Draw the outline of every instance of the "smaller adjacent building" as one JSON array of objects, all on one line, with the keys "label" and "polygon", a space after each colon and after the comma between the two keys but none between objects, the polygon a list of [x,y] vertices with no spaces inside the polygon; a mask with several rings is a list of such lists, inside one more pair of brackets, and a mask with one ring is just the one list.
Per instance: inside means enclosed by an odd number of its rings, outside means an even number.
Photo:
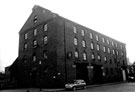
[{"label": "smaller adjacent building", "polygon": [[5,74],[2,72],[0,72],[0,89],[3,89],[5,86]]},{"label": "smaller adjacent building", "polygon": [[11,87],[12,83],[11,85],[11,77],[10,66],[6,66],[8,67],[5,67],[5,83],[6,87],[9,87],[7,88]]}]

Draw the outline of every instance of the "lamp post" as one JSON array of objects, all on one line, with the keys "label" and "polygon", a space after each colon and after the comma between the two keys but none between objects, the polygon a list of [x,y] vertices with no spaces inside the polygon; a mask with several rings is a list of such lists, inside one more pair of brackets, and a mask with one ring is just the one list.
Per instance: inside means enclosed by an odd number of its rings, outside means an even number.
[{"label": "lamp post", "polygon": [[41,67],[42,61],[40,59],[39,63],[40,67],[40,72],[39,76],[40,80],[40,92],[42,90],[41,87]]}]

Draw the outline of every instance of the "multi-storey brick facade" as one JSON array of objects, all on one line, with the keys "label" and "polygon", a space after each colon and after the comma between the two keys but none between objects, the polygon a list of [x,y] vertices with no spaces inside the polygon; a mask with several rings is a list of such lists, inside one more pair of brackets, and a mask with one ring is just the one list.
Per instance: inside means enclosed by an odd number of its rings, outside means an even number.
[{"label": "multi-storey brick facade", "polygon": [[83,79],[89,84],[112,82],[125,80],[127,62],[126,59],[126,49],[125,44],[118,41],[107,36],[85,27],[66,19],[43,8],[39,6],[34,6],[32,14],[30,16],[22,28],[19,33],[19,54],[17,63],[18,69],[18,85],[23,86],[34,86],[53,87],[64,86],[64,84],[73,80],[74,79]]}]

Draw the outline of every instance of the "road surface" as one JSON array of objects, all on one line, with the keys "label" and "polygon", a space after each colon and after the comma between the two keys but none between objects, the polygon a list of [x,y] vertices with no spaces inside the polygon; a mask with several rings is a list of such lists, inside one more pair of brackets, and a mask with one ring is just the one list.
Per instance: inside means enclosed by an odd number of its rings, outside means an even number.
[{"label": "road surface", "polygon": [[88,88],[84,90],[85,89],[81,89],[76,91],[68,91],[62,90],[64,91],[59,91],[59,89],[55,89],[57,90],[53,89],[42,89],[42,91],[38,91],[40,90],[36,88],[22,89],[7,90],[1,90],[0,92],[28,92],[26,91],[33,92],[135,92],[135,83],[119,83],[121,84],[116,84],[106,85],[102,85],[94,87],[88,87]]},{"label": "road surface", "polygon": [[[120,83],[120,84],[106,85],[99,86],[95,87],[91,87],[84,90],[85,89],[74,91],[69,91],[72,92],[135,92],[135,83]],[[68,92],[66,91],[60,91],[63,92]]]}]

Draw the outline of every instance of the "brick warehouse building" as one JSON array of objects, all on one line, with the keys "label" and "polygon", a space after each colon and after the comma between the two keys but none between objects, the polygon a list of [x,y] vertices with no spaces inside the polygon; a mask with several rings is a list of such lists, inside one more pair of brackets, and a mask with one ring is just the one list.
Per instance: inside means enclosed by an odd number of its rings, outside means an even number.
[{"label": "brick warehouse building", "polygon": [[[74,79],[84,79],[88,85],[91,84],[111,82],[126,81],[126,69],[127,65],[126,54],[126,49],[125,44],[118,41],[102,34],[73,22],[62,17],[50,11],[39,6],[35,5],[32,13],[26,22],[23,26],[19,33],[19,54],[15,64],[14,65],[16,72],[14,72],[17,77],[15,77],[17,81],[17,85],[21,87],[36,87],[40,86],[45,87],[63,87],[65,83],[72,81]],[[13,70],[15,69],[10,69]]]}]

